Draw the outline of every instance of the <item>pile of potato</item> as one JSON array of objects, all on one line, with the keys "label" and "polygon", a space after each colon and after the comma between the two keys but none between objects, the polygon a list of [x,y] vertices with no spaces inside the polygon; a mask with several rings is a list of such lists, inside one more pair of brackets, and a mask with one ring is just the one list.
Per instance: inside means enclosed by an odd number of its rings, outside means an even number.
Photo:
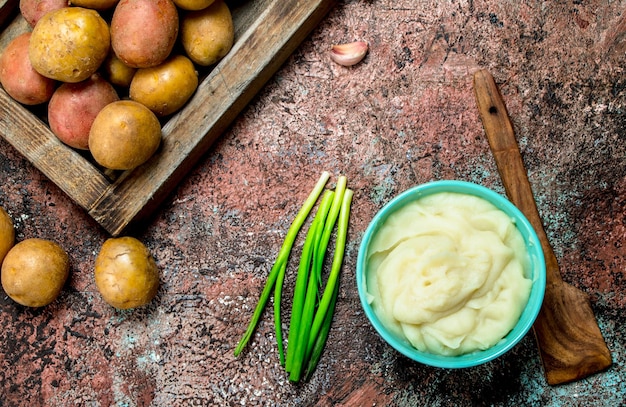
[{"label": "pile of potato", "polygon": [[0,58],[0,83],[11,97],[26,106],[47,103],[48,123],[53,133],[64,143],[77,149],[90,151],[95,161],[104,167],[116,170],[128,170],[144,163],[157,150],[161,140],[160,119],[181,109],[198,88],[198,68],[214,65],[231,50],[234,40],[234,26],[229,8],[223,0],[71,0],[69,5],[66,0],[20,0],[20,10],[24,18],[32,27],[32,31],[17,37],[9,44]]}]

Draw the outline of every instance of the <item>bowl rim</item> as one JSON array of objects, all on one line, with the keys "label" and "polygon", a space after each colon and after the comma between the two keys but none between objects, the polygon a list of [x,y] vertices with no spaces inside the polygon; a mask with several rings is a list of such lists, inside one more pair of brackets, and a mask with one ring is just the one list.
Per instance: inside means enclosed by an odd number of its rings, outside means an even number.
[{"label": "bowl rim", "polygon": [[[542,306],[546,284],[546,264],[541,243],[532,225],[520,210],[504,196],[487,187],[472,182],[456,180],[439,180],[425,183],[409,188],[393,198],[377,212],[365,231],[359,248],[356,271],[357,287],[361,305],[369,321],[380,336],[391,346],[406,357],[426,365],[443,368],[463,368],[481,365],[502,355],[518,344],[531,328]],[[533,283],[528,301],[532,306],[525,307],[517,324],[500,342],[488,349],[457,356],[446,356],[433,354],[417,350],[405,340],[396,337],[387,330],[375,313],[368,300],[365,263],[370,242],[375,233],[393,212],[409,203],[421,198],[440,192],[454,192],[468,194],[486,199],[513,219],[524,240],[530,256]]]}]

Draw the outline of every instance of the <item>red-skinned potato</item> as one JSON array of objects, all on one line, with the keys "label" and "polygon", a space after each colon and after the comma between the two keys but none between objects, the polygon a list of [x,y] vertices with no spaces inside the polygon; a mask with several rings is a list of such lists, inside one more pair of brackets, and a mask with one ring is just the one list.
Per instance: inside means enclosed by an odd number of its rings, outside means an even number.
[{"label": "red-skinned potato", "polygon": [[37,105],[48,101],[51,97],[55,89],[56,83],[54,80],[43,76],[36,71],[32,66],[28,55],[30,32],[21,35],[12,40],[0,57],[0,82],[8,94],[17,101],[25,105]]},{"label": "red-skinned potato", "polygon": [[55,91],[48,106],[48,120],[51,131],[63,142],[73,148],[87,150],[89,145],[89,135],[92,123],[99,112],[107,105],[120,99],[113,86],[99,75],[95,74],[87,80],[77,83],[64,83]]},{"label": "red-skinned potato", "polygon": [[68,0],[20,0],[19,5],[20,12],[22,16],[31,27],[34,27],[41,17],[48,12],[54,10],[59,9],[64,7],[68,7]]},{"label": "red-skinned potato", "polygon": [[178,11],[172,0],[121,0],[115,8],[111,22],[111,41],[112,47],[117,57],[127,65],[134,68],[144,68],[159,65],[170,55],[178,35],[179,23]]}]

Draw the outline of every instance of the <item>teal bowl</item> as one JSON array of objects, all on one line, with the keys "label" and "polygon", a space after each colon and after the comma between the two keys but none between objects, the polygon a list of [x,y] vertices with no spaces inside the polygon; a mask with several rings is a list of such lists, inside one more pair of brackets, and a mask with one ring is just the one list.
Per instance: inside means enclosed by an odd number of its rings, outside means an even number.
[{"label": "teal bowl", "polygon": [[[407,190],[394,198],[376,214],[366,230],[359,249],[356,274],[358,293],[365,314],[378,334],[392,347],[408,358],[426,365],[450,369],[471,367],[486,363],[504,354],[514,347],[530,330],[541,308],[546,285],[546,269],[544,256],[539,239],[530,223],[517,207],[503,196],[490,189],[474,183],[452,180],[444,180],[423,184]],[[530,276],[532,283],[529,299],[516,325],[506,336],[491,348],[457,356],[444,356],[416,350],[406,339],[397,336],[387,330],[374,311],[368,299],[366,276],[367,276],[367,261],[369,246],[374,236],[390,215],[404,206],[425,196],[442,192],[450,192],[474,195],[487,200],[513,219],[524,240],[530,261]]]}]

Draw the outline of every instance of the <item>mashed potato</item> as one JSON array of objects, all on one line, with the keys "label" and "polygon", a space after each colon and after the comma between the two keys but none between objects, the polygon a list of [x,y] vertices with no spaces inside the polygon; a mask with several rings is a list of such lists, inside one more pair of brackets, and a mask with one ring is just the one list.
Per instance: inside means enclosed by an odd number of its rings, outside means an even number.
[{"label": "mashed potato", "polygon": [[510,217],[484,199],[470,195],[446,192],[427,196],[409,204],[388,218],[373,238],[368,254],[369,263],[367,285],[374,311],[388,329],[405,338],[418,350],[443,355],[459,355],[489,348],[505,337],[517,322],[529,298],[532,281],[526,277],[529,273],[529,260],[523,238]]}]

